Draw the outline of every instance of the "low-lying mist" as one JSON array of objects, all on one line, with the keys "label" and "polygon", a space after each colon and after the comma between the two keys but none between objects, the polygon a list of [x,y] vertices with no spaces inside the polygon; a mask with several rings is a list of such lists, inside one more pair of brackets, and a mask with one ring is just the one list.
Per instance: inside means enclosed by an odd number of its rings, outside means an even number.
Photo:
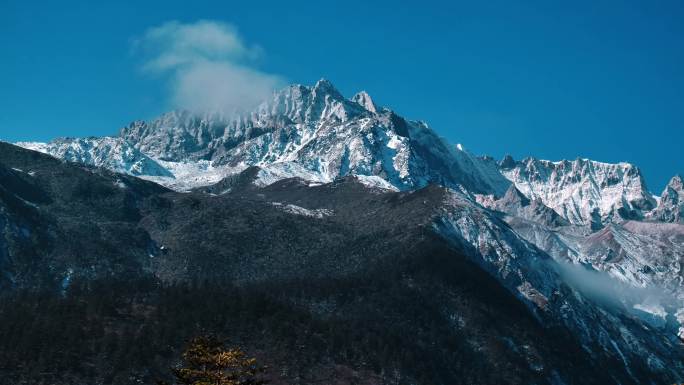
[{"label": "low-lying mist", "polygon": [[674,316],[677,310],[683,307],[682,301],[674,297],[668,289],[654,285],[636,286],[612,276],[605,272],[594,270],[593,267],[557,261],[558,271],[566,283],[592,300],[608,305],[623,306],[632,314],[644,318],[645,313],[651,314],[646,319],[652,322],[651,318],[662,318],[663,324],[668,315]]}]

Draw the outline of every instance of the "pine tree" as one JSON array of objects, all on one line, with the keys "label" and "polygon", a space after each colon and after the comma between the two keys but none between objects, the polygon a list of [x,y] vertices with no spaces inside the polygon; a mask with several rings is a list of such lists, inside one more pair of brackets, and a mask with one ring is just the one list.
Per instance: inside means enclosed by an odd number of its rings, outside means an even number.
[{"label": "pine tree", "polygon": [[213,336],[203,336],[192,339],[183,354],[184,367],[171,369],[176,379],[176,383],[184,385],[261,385],[267,382],[261,378],[264,368],[258,365],[255,358],[248,358],[244,352],[237,348],[226,349],[221,341]]}]

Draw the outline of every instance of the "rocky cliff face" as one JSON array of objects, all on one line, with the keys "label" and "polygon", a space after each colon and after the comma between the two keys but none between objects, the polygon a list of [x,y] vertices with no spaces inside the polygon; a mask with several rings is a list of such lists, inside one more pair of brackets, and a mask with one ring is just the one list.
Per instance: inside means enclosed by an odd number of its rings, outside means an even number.
[{"label": "rocky cliff face", "polygon": [[532,200],[518,190],[513,183],[502,198],[497,200],[491,200],[491,198],[478,196],[480,203],[493,210],[507,214],[512,216],[521,218],[553,228],[570,225],[570,223],[555,211],[544,204],[541,199],[537,198]]},{"label": "rocky cliff face", "polygon": [[656,209],[651,213],[650,218],[659,221],[667,222],[684,223],[684,185],[681,176],[677,175],[671,179],[661,195]]},{"label": "rocky cliff face", "polygon": [[628,163],[611,164],[582,159],[554,162],[532,158],[527,158],[521,161],[516,161],[508,157],[500,162],[500,170],[522,193],[532,199],[539,199],[547,206],[551,208],[573,224],[588,226],[596,230],[607,223],[624,219],[642,219],[647,212],[655,208],[656,203],[649,192],[638,168]]}]

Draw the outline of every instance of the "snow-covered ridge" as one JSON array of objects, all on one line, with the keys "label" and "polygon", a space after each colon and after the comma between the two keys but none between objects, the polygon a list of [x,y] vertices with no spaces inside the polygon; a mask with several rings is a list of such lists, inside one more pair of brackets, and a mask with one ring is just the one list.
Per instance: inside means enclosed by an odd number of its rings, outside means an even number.
[{"label": "snow-covered ridge", "polygon": [[611,164],[583,159],[553,162],[534,158],[527,158],[521,161],[515,161],[510,157],[506,157],[499,164],[500,171],[508,179],[524,194],[531,199],[539,199],[547,206],[553,209],[573,224],[590,226],[596,229],[607,223],[624,219],[643,219],[646,213],[656,207],[656,202],[648,191],[644,180],[638,168],[628,163]]},{"label": "snow-covered ridge", "polygon": [[392,190],[408,190],[435,183],[493,199],[501,198],[512,184],[534,203],[532,210],[547,206],[571,223],[597,229],[609,223],[630,219],[645,219],[680,222],[684,216],[684,191],[674,178],[659,200],[654,199],[648,191],[638,168],[628,163],[611,164],[579,158],[573,161],[551,161],[528,158],[518,162],[508,157],[499,162],[491,158],[473,156],[460,145],[450,146],[423,122],[406,120],[387,108],[380,107],[363,90],[347,100],[328,80],[322,79],[313,86],[292,85],[276,93],[252,112],[237,116],[214,112],[199,114],[186,111],[171,111],[149,122],[137,121],[122,129],[118,137],[86,138],[60,138],[47,143],[17,143],[27,148],[47,153],[62,159],[103,167],[149,179],[176,190],[187,190],[216,183],[253,165],[262,169],[255,181],[257,185],[264,186],[284,178],[297,177],[313,183],[326,183],[347,175],[356,175],[369,186]]},{"label": "snow-covered ridge", "polygon": [[671,179],[658,199],[658,208],[648,215],[650,218],[658,221],[684,223],[684,183],[680,175],[676,175]]},{"label": "snow-covered ridge", "polygon": [[496,169],[494,165],[448,144],[423,122],[407,120],[388,109],[378,107],[367,93],[360,92],[348,100],[326,80],[322,79],[313,86],[292,85],[278,92],[252,112],[238,116],[228,116],[218,113],[197,114],[186,111],[172,111],[150,122],[137,121],[123,128],[117,138],[59,139],[46,144],[20,143],[24,147],[35,149],[66,160],[101,166],[149,179],[177,190],[184,190],[215,183],[226,176],[256,165],[264,170],[256,183],[265,185],[287,177],[298,177],[317,183],[325,183],[346,175],[356,175],[375,187],[402,190],[418,188],[433,183],[479,193],[502,195],[510,184]]},{"label": "snow-covered ridge", "polygon": [[278,202],[272,202],[271,204],[276,207],[277,207],[283,211],[296,215],[300,215],[310,217],[318,218],[320,219],[334,214],[333,210],[325,209],[309,209],[299,206],[292,204],[285,204]]},{"label": "snow-covered ridge", "polygon": [[173,177],[172,173],[150,157],[144,154],[129,143],[119,137],[90,137],[88,138],[58,138],[48,143],[26,142],[16,143],[21,147],[45,153],[67,161],[76,162],[99,167],[104,167],[112,170],[137,176]]}]

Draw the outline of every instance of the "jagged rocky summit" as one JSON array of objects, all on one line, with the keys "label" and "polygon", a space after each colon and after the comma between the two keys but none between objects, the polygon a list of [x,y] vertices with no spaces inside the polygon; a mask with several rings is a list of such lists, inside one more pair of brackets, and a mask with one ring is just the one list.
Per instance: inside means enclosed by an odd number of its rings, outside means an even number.
[{"label": "jagged rocky summit", "polygon": [[[361,92],[350,99],[345,98],[326,80],[321,79],[312,87],[294,85],[284,89],[250,113],[238,116],[228,116],[218,113],[197,114],[187,111],[172,111],[150,122],[137,121],[122,129],[118,137],[99,139],[110,144],[106,146],[93,137],[87,140],[62,138],[47,144],[24,143],[20,144],[64,159],[78,161],[140,176],[179,190],[185,190],[215,183],[227,176],[253,166],[261,167],[260,183],[270,183],[283,178],[297,176],[313,182],[329,182],[338,177],[352,174],[360,177],[367,183],[398,190],[412,189],[434,183],[475,192],[502,195],[510,183],[490,165],[484,165],[477,157],[448,144],[423,122],[407,120],[388,109],[377,107],[367,93]],[[135,152],[124,158],[125,162],[111,162],[113,142],[123,150],[131,147]],[[138,172],[140,163],[146,165],[150,172]]]},{"label": "jagged rocky summit", "polygon": [[500,171],[508,179],[524,194],[533,199],[539,199],[544,203],[573,224],[590,226],[595,229],[601,228],[603,224],[622,219],[643,219],[645,214],[656,207],[656,201],[649,192],[639,169],[634,165],[627,163],[610,164],[579,158],[573,161],[566,160],[554,162],[532,158],[516,161],[507,155],[499,164]]},{"label": "jagged rocky summit", "polygon": [[195,113],[188,111],[171,111],[149,122],[136,121],[123,128],[116,137],[90,138],[60,138],[48,143],[17,143],[22,146],[50,154],[59,158],[107,168],[151,180],[177,190],[185,190],[210,185],[253,166],[261,168],[256,183],[266,185],[284,178],[296,176],[314,183],[325,183],[346,175],[356,175],[367,184],[387,189],[408,190],[435,183],[491,199],[501,198],[512,184],[527,197],[550,208],[571,224],[598,230],[608,223],[631,220],[681,221],[682,194],[675,177],[658,202],[648,190],[639,169],[628,163],[609,164],[585,159],[554,162],[532,158],[516,161],[509,156],[498,162],[490,158],[473,156],[460,145],[450,146],[423,122],[405,119],[387,108],[378,106],[367,93],[362,91],[347,100],[328,80],[322,79],[313,86],[293,85],[280,91],[253,111],[237,116],[217,112]]},{"label": "jagged rocky summit", "polygon": [[678,223],[684,223],[684,184],[680,175],[675,175],[669,182],[662,193],[659,199],[657,208],[651,213],[651,218],[658,221]]}]

